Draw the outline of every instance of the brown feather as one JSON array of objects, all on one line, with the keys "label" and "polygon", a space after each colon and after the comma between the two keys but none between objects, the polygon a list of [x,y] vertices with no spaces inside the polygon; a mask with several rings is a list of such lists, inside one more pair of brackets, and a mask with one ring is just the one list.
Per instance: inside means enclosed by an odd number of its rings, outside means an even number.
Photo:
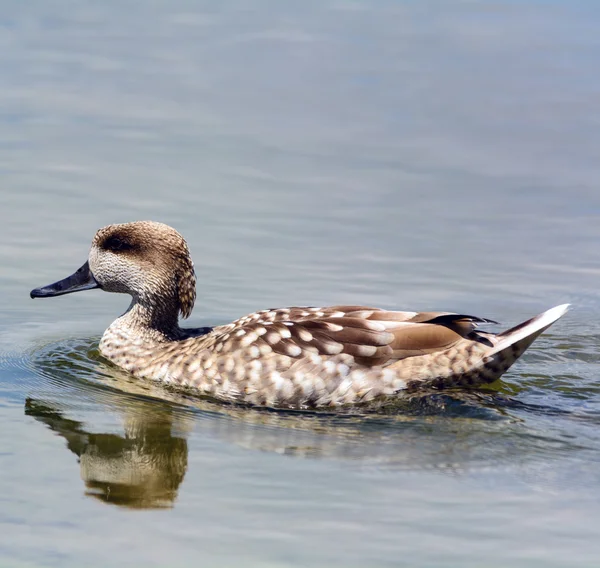
[{"label": "brown feather", "polygon": [[355,357],[359,357],[364,360],[369,361],[368,366],[372,366],[374,364],[370,360],[380,360],[385,361],[390,359],[393,354],[392,348],[388,345],[378,347],[371,345],[347,343],[344,346],[343,352]]},{"label": "brown feather", "polygon": [[393,331],[394,339],[391,345],[394,350],[410,350],[427,351],[444,349],[463,338],[454,331],[444,326],[432,324],[413,324],[413,325],[402,327]]},{"label": "brown feather", "polygon": [[322,332],[312,331],[313,338],[308,344],[317,348],[318,352],[324,354],[334,354],[339,353],[343,351],[343,345],[342,343],[331,338],[332,337]]},{"label": "brown feather", "polygon": [[[490,321],[475,317],[444,312],[396,312],[358,306],[334,306],[327,308],[295,308],[268,310],[247,316],[227,327],[227,332],[236,340],[227,342],[226,348],[244,349],[239,343],[260,328],[264,329],[260,341],[270,345],[274,353],[296,358],[307,352],[328,356],[343,353],[353,356],[357,364],[369,367],[390,365],[399,360],[445,350],[467,337],[471,338],[477,323]],[[244,334],[238,337],[239,330],[244,330]]]}]

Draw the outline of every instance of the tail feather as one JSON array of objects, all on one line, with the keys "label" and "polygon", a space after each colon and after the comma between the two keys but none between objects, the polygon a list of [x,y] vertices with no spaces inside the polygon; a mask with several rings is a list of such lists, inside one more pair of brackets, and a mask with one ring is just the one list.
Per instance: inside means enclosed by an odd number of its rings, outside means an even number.
[{"label": "tail feather", "polygon": [[570,304],[563,304],[550,309],[497,335],[497,341],[495,345],[487,354],[488,357],[492,357],[497,354],[501,353],[510,348],[514,355],[515,361],[531,344],[541,333],[566,313]]},{"label": "tail feather", "polygon": [[[418,357],[401,359],[396,364],[405,376],[413,377],[407,383],[409,389],[423,388],[425,385],[432,388],[473,387],[494,382],[507,371],[540,334],[567,312],[570,304],[564,304],[550,309],[522,323],[499,334],[487,333],[476,331],[474,337],[467,338],[463,345],[467,346],[467,352],[457,349],[452,352],[445,351],[447,358],[440,361],[437,353],[432,353]],[[429,358],[426,365],[423,358]]]},{"label": "tail feather", "polygon": [[570,304],[564,304],[550,309],[526,321],[495,336],[492,348],[484,355],[476,372],[478,384],[492,382],[501,376],[525,351],[541,333],[566,313]]},{"label": "tail feather", "polygon": [[462,386],[471,387],[492,383],[503,375],[542,332],[564,315],[570,305],[564,304],[550,309],[522,323],[499,334],[476,332],[476,342],[465,341],[472,351],[470,355],[458,350],[450,356],[452,361],[439,364],[436,353],[423,356],[430,357],[429,366],[418,361],[418,357],[414,358],[415,366],[410,366],[411,358],[403,359],[396,364],[402,366],[403,373],[412,375],[413,380],[408,382],[408,389],[421,388],[425,385],[436,389]]}]

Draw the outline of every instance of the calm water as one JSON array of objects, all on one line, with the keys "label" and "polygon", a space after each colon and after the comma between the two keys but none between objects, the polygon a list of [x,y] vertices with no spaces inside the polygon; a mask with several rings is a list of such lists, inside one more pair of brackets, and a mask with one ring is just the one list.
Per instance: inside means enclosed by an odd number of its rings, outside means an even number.
[{"label": "calm water", "polygon": [[[595,2],[326,2],[119,2],[5,1],[0,19],[0,94],[2,201],[0,212],[0,566],[401,566],[597,566],[600,553],[600,387],[598,375],[600,332],[600,10]],[[499,384],[484,392],[442,395],[390,405],[379,415],[275,413],[228,408],[137,382],[107,365],[97,353],[98,336],[128,304],[126,297],[92,292],[33,303],[28,290],[69,275],[85,261],[92,235],[100,225],[150,218],[175,225],[187,238],[198,268],[199,298],[190,326],[219,324],[264,307],[357,302],[392,308],[455,310],[497,319],[506,327],[554,305],[571,301],[574,309],[537,342]]]}]

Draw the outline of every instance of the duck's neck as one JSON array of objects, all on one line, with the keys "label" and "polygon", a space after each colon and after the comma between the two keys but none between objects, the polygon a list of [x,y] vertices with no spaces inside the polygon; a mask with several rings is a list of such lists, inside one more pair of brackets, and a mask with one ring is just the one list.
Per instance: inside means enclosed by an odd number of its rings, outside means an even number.
[{"label": "duck's neck", "polygon": [[127,311],[110,326],[107,332],[117,332],[123,335],[139,340],[157,342],[165,342],[179,340],[182,333],[178,323],[178,307],[175,301],[167,301],[163,298],[160,302],[142,301],[134,298]]}]

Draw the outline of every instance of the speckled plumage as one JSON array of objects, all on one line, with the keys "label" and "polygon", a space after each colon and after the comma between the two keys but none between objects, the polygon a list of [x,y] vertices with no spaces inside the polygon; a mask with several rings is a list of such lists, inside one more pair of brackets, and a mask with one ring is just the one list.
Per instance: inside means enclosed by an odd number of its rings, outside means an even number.
[{"label": "speckled plumage", "polygon": [[[265,310],[245,316],[228,325],[190,330],[179,328],[178,315],[189,316],[195,299],[195,279],[193,266],[185,240],[170,226],[152,222],[136,222],[102,228],[94,238],[89,258],[89,270],[93,280],[104,290],[131,294],[130,308],[105,331],[99,349],[107,359],[136,376],[194,389],[203,394],[225,401],[289,408],[313,408],[358,404],[416,389],[470,386],[492,382],[502,375],[544,329],[565,313],[567,306],[559,306],[498,335],[477,330],[478,324],[490,322],[477,317],[439,312],[412,312],[388,311],[365,306],[299,307]],[[67,280],[33,292],[32,296],[53,295],[74,291],[63,285]],[[48,293],[52,286],[58,286],[56,294]]]}]

